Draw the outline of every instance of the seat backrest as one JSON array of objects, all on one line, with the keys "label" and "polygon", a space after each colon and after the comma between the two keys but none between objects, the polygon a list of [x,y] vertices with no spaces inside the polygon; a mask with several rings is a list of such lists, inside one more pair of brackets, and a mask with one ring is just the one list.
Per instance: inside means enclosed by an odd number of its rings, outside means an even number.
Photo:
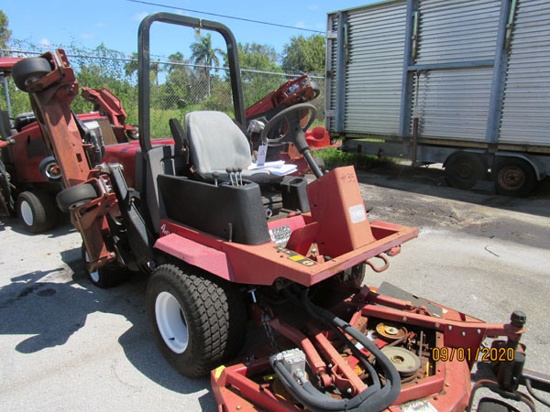
[{"label": "seat backrest", "polygon": [[176,155],[183,155],[187,164],[189,161],[189,143],[184,131],[179,121],[172,117],[169,121],[169,125],[175,144],[175,151]]},{"label": "seat backrest", "polygon": [[214,171],[223,172],[227,169],[239,169],[246,170],[251,163],[251,152],[248,140],[241,129],[234,123],[232,119],[223,112],[209,111],[198,111],[188,113],[185,118],[186,129],[190,147],[191,163],[200,174],[210,176]]}]

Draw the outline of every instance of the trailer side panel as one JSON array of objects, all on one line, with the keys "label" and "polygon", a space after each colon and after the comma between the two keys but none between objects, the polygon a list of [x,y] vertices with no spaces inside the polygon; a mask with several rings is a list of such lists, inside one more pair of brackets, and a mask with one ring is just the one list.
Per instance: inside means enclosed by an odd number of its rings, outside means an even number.
[{"label": "trailer side panel", "polygon": [[509,50],[509,60],[506,78],[500,133],[500,142],[516,144],[522,144],[549,145],[550,137],[550,31],[549,27],[550,17],[550,3],[546,0],[532,0],[530,1],[520,1],[517,8],[510,41],[507,45]]}]

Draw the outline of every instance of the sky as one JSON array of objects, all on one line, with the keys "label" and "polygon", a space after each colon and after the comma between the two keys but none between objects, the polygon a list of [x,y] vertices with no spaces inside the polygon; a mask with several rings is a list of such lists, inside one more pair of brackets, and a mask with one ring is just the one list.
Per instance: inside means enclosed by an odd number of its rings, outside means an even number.
[{"label": "sky", "polygon": [[[291,0],[262,1],[252,0],[154,0],[139,2],[135,0],[97,0],[91,1],[69,0],[0,0],[0,8],[8,17],[11,37],[48,50],[73,44],[85,48],[92,49],[103,43],[106,47],[129,55],[137,50],[137,33],[139,24],[143,17],[158,11],[177,13],[193,17],[221,22],[230,28],[239,43],[256,43],[273,46],[277,53],[282,53],[285,44],[289,43],[292,36],[303,35],[307,37],[315,32],[300,29],[314,30],[325,34],[327,13],[378,2],[378,0],[350,0],[342,2],[326,0],[307,0],[299,2]],[[190,57],[189,45],[197,39],[191,30],[154,23],[151,30],[151,55],[167,56],[178,51],[183,52],[185,59]],[[291,28],[277,27],[194,12],[198,11],[284,25]],[[213,33],[214,46],[225,49],[223,41]],[[187,11],[164,7],[160,5],[183,8]]]}]

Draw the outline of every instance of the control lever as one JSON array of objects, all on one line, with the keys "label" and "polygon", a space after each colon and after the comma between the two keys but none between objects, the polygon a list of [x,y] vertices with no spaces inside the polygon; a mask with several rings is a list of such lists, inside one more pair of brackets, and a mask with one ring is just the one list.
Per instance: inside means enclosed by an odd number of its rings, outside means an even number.
[{"label": "control lever", "polygon": [[229,168],[226,168],[226,172],[228,173],[230,180],[232,186],[236,186],[235,185],[233,178],[233,169]]},{"label": "control lever", "polygon": [[239,168],[237,170],[237,175],[239,179],[239,186],[243,186],[242,170],[243,169]]},{"label": "control lever", "polygon": [[[229,176],[230,182],[232,186],[243,186],[242,169],[240,168],[227,168],[226,171]],[[215,177],[213,173],[213,176],[216,180],[219,176],[219,174]]]}]

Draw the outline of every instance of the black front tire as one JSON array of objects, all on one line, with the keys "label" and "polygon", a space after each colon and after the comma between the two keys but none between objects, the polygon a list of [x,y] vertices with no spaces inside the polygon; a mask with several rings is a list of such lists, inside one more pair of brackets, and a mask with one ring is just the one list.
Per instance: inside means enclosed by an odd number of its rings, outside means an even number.
[{"label": "black front tire", "polygon": [[152,275],[148,285],[147,298],[148,319],[156,342],[164,356],[173,367],[185,376],[193,378],[205,376],[213,369],[236,354],[243,344],[246,330],[246,313],[244,299],[234,285],[207,273],[195,267],[184,265],[165,264],[158,267]]},{"label": "black front tire", "polygon": [[16,85],[20,90],[28,92],[31,86],[37,81],[52,71],[50,64],[46,58],[39,57],[25,59],[15,64],[12,70],[12,76]]},{"label": "black front tire", "polygon": [[32,192],[26,191],[19,194],[16,204],[16,208],[20,223],[27,232],[35,234],[43,232],[51,229],[56,225],[58,218],[58,212],[53,197],[46,193],[38,191]]},{"label": "black front tire", "polygon": [[68,212],[72,209],[82,205],[98,197],[95,189],[92,184],[88,183],[84,183],[74,186],[70,187],[61,191],[57,196],[57,202],[60,210],[64,212]]}]

